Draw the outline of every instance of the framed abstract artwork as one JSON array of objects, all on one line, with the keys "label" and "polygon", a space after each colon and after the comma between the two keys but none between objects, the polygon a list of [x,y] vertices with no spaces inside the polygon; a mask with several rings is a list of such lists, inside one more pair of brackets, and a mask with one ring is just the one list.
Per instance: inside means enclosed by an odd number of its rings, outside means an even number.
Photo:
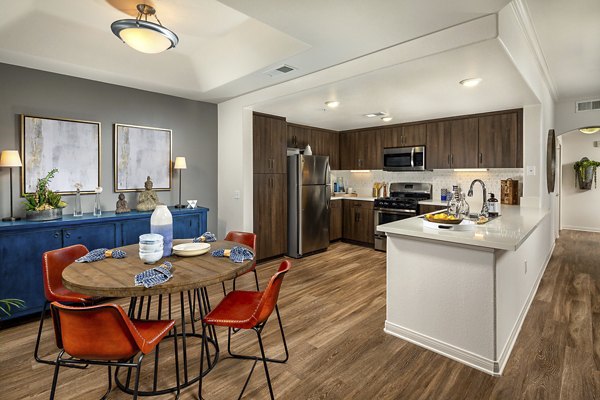
[{"label": "framed abstract artwork", "polygon": [[120,124],[114,124],[115,169],[114,186],[116,192],[145,190],[144,184],[148,176],[152,179],[154,190],[171,190],[171,184],[172,131],[168,129]]},{"label": "framed abstract artwork", "polygon": [[21,190],[23,194],[35,192],[38,179],[45,177],[47,173],[56,167],[58,171],[50,186],[53,191],[63,194],[72,194],[76,192],[75,185],[80,184],[82,193],[94,193],[95,188],[101,185],[101,126],[100,122],[21,115],[21,148],[23,163],[21,171]]}]

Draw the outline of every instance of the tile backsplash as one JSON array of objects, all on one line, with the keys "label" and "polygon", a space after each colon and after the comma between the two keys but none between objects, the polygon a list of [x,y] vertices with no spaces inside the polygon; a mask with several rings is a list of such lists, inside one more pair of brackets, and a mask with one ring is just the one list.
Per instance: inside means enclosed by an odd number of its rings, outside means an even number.
[{"label": "tile backsplash", "polygon": [[[413,172],[391,172],[379,170],[372,170],[369,172],[352,172],[345,170],[336,170],[331,172],[333,177],[343,177],[346,187],[352,187],[355,192],[360,196],[372,196],[372,191],[373,183],[385,181],[386,183],[395,182],[419,182],[430,183],[433,185],[432,200],[440,200],[441,193],[441,189],[444,188],[451,190],[453,185],[459,185],[464,193],[468,190],[471,182],[475,179],[480,179],[485,182],[488,194],[493,192],[498,199],[500,195],[500,190],[501,180],[509,178],[520,181],[520,193],[522,193],[523,168],[517,168],[515,169],[492,169],[487,171],[475,172],[458,172],[451,170],[440,170]],[[478,184],[474,191],[474,199],[481,199],[480,187]]]}]

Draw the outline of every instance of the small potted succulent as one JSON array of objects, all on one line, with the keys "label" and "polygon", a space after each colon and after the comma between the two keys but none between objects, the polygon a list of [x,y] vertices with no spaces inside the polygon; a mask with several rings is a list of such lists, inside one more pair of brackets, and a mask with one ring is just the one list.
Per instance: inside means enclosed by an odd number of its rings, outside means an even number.
[{"label": "small potted succulent", "polygon": [[593,180],[594,187],[597,187],[596,178],[597,167],[600,167],[600,162],[590,160],[586,157],[583,157],[581,160],[574,163],[574,167],[576,179],[576,183],[580,189],[587,190],[591,189]]},{"label": "small potted succulent", "polygon": [[35,193],[26,194],[24,203],[26,211],[26,220],[42,221],[58,219],[62,218],[62,209],[68,204],[61,200],[61,195],[50,190],[48,187],[50,181],[58,171],[58,169],[54,168],[44,178],[38,179]]}]

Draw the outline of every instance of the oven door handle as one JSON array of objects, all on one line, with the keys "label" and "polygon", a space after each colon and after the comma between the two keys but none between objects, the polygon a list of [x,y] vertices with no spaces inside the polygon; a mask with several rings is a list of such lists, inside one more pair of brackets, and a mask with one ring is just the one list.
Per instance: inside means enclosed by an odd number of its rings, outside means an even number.
[{"label": "oven door handle", "polygon": [[417,212],[415,210],[405,209],[392,209],[380,208],[376,208],[375,210],[376,212],[392,214],[399,215],[411,215],[416,216]]}]

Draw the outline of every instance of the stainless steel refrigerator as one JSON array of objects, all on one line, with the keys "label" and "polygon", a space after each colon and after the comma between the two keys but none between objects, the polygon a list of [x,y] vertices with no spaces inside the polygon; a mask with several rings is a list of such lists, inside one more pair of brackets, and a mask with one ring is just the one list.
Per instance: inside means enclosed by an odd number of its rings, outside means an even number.
[{"label": "stainless steel refrigerator", "polygon": [[288,256],[298,258],[310,253],[327,249],[329,242],[329,221],[331,188],[330,187],[330,174],[329,157],[325,156],[289,155],[288,160]]}]

